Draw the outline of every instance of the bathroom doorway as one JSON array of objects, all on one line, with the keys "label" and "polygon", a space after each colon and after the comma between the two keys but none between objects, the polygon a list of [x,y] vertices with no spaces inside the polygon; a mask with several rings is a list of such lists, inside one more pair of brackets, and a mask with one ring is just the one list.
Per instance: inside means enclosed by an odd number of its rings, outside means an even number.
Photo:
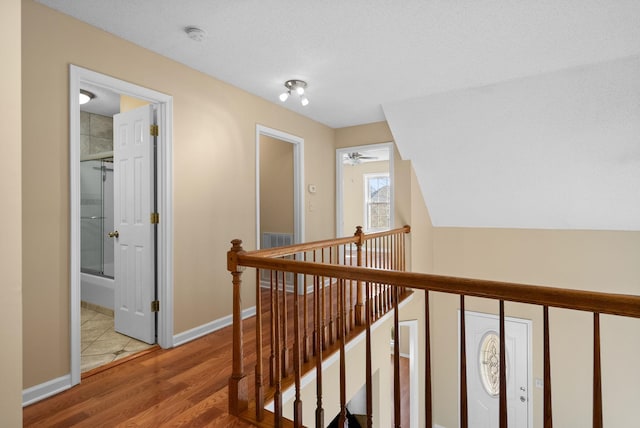
[{"label": "bathroom doorway", "polygon": [[[171,129],[172,97],[71,65],[70,76],[71,223],[71,385],[79,383],[81,373],[113,361],[126,358],[157,343],[163,348],[172,347],[171,218]],[[148,232],[142,272],[148,272],[143,281],[124,281],[133,275],[122,275],[122,266],[132,265],[122,262],[123,250],[130,246],[118,230],[127,227],[127,223],[140,225]],[[138,330],[118,327],[119,312],[127,312],[138,317],[145,314],[146,334],[139,334]],[[124,146],[131,140],[145,147],[143,158],[135,154],[136,162],[127,162]],[[144,211],[145,215],[136,214],[136,218],[122,221],[122,213]],[[123,181],[134,176],[145,176],[140,186]],[[146,169],[126,172],[127,165],[148,164]],[[133,188],[143,189],[142,196],[136,194],[131,201],[124,203]],[[82,92],[90,100],[81,106],[78,97]],[[147,206],[142,210],[129,210],[134,204],[137,208],[145,199]],[[134,248],[144,248],[137,243]],[[126,335],[118,334],[115,328]]]}]

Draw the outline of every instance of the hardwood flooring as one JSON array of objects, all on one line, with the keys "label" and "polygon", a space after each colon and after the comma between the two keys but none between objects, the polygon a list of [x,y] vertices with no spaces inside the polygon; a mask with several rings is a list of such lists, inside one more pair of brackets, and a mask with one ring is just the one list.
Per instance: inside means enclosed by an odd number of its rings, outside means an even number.
[{"label": "hardwood flooring", "polygon": [[[25,427],[211,427],[250,427],[254,426],[227,413],[228,383],[232,365],[232,332],[230,326],[176,348],[165,350],[159,349],[83,378],[81,384],[23,409],[23,423]],[[250,397],[253,396],[253,368],[255,364],[255,316],[244,321],[244,340],[245,366],[249,376]],[[268,356],[268,327],[265,323],[264,358]]]}]

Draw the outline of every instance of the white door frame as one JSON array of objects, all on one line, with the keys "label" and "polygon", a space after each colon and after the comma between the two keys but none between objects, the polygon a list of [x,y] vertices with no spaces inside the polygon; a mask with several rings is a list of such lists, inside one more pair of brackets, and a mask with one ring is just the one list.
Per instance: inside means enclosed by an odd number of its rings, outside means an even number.
[{"label": "white door frame", "polygon": [[82,83],[88,83],[108,89],[114,92],[145,100],[158,105],[158,115],[157,119],[159,127],[157,161],[157,203],[160,216],[157,245],[158,298],[161,306],[158,315],[157,333],[158,343],[163,349],[173,347],[173,219],[172,184],[173,170],[172,149],[173,97],[168,95],[70,64],[70,89],[69,93],[70,129],[70,273],[71,280],[70,289],[71,383],[72,387],[80,382],[81,360],[80,300],[81,296],[80,265],[80,111],[78,95]]},{"label": "white door frame", "polygon": [[[410,398],[410,426],[415,427],[419,426],[418,419],[420,411],[419,413],[418,405],[421,401],[422,392],[419,388],[418,347],[418,320],[407,320],[403,321],[399,321],[399,328],[403,327],[408,328],[409,332],[408,336],[409,344],[409,353],[408,357],[410,361],[409,366],[410,386],[409,384]],[[398,332],[398,337],[400,337],[400,332]]]},{"label": "white door frame", "polygon": [[304,139],[288,133],[257,124],[256,127],[256,248],[259,249],[261,244],[260,227],[260,135],[269,137],[293,144],[294,173],[294,243],[301,243],[305,241],[304,225]]},{"label": "white door frame", "polygon": [[[389,151],[389,168],[390,190],[390,199],[391,203],[390,212],[390,227],[392,230],[395,226],[394,214],[395,210],[394,189],[395,185],[394,180],[394,142],[388,142],[382,143],[367,145],[349,147],[336,149],[336,237],[343,237],[345,233],[343,223],[344,219],[343,212],[343,155],[351,152],[358,151],[362,151],[374,149],[387,148]],[[347,231],[351,236],[355,230],[353,231]]]},{"label": "white door frame", "polygon": [[[532,336],[532,320],[505,316],[505,329],[507,322],[514,322],[526,325],[528,341],[527,345],[528,349],[527,363],[528,395],[527,405],[528,409],[528,427],[533,427],[533,376],[532,365],[533,361]],[[458,339],[457,343],[458,353],[458,363],[457,367],[458,373],[458,380],[460,375],[460,365],[461,361],[460,344],[461,335],[460,324],[461,311],[458,308]],[[465,310],[465,313],[473,315],[498,320],[499,322],[499,316],[494,314]],[[458,398],[460,395],[460,384],[458,381]],[[460,413],[460,402],[458,399],[458,416]],[[467,350],[467,357],[469,354],[469,350]]]}]

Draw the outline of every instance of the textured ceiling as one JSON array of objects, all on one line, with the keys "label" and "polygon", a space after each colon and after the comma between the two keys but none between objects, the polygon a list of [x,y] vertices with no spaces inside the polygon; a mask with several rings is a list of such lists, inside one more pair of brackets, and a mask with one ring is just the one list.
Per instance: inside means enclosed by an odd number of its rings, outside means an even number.
[{"label": "textured ceiling", "polygon": [[[403,156],[413,161],[435,225],[472,226],[625,229],[640,230],[639,223],[628,218],[638,213],[638,187],[637,138],[629,136],[639,118],[632,105],[616,110],[625,119],[614,123],[614,139],[607,147],[593,141],[580,145],[581,131],[568,125],[573,134],[565,139],[567,129],[557,129],[554,117],[574,116],[559,108],[580,106],[580,101],[598,104],[598,98],[580,98],[581,85],[562,91],[563,78],[582,70],[640,55],[640,0],[461,0],[457,1],[413,0],[394,1],[384,0],[181,0],[37,0],[46,5],[278,104],[284,81],[293,78],[308,81],[309,106],[301,107],[293,97],[284,106],[334,128],[387,120]],[[479,115],[498,124],[506,118],[524,129],[536,129],[532,137],[514,139],[514,127],[487,127],[476,122],[471,128],[481,135],[461,132],[466,124],[454,120],[459,112],[469,122]],[[592,110],[578,108],[576,122],[583,127],[596,117],[595,134],[610,141],[605,128],[613,122]],[[513,115],[511,109],[529,110],[519,95],[533,99],[539,127],[551,127],[541,132],[528,117]],[[599,91],[606,104],[624,97],[617,82],[608,80],[616,89]],[[199,26],[208,33],[202,43],[189,39],[183,30],[189,26]],[[632,201],[614,207],[628,210],[628,216],[611,216],[606,206],[626,198]],[[495,189],[490,198],[503,203],[477,204],[483,187]],[[564,169],[560,161],[573,160],[577,149],[582,167]],[[483,162],[482,175],[468,172],[472,157]],[[526,90],[530,84],[542,91],[556,91],[564,97]],[[543,113],[546,102],[558,107],[553,115]],[[537,172],[525,179],[518,175],[523,169]],[[499,95],[483,97],[477,91],[497,91]],[[624,85],[634,80],[622,71]],[[624,159],[620,162],[609,161],[609,155]],[[567,96],[575,99],[574,103],[563,104]]]}]

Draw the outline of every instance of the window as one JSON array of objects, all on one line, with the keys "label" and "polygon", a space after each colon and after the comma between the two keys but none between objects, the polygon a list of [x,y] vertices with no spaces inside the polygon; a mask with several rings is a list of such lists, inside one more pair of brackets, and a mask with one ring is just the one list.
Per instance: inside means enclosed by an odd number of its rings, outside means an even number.
[{"label": "window", "polygon": [[390,228],[390,182],[389,173],[383,174],[364,174],[365,194],[365,230],[369,231],[374,230],[381,230]]}]

